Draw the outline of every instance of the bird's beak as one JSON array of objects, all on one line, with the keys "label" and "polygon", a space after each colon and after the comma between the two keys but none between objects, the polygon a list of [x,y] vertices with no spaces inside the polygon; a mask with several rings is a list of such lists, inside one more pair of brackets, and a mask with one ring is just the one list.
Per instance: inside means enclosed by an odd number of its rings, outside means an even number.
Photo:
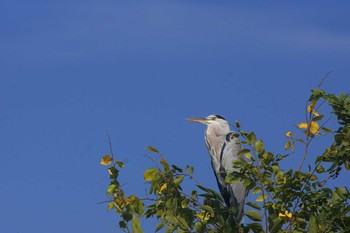
[{"label": "bird's beak", "polygon": [[207,124],[208,123],[208,119],[204,118],[186,118],[186,120],[194,122],[202,123],[203,124]]}]

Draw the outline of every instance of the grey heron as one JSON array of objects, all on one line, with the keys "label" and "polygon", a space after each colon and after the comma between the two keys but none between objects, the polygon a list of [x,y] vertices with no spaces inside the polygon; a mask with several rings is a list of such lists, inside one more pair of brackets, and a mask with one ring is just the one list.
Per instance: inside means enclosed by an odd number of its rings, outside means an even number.
[{"label": "grey heron", "polygon": [[197,122],[207,125],[207,128],[205,132],[205,142],[211,158],[211,162],[220,192],[228,208],[234,207],[238,209],[238,213],[235,217],[235,222],[240,223],[242,219],[244,204],[247,193],[245,185],[241,182],[233,184],[227,184],[224,180],[227,172],[239,171],[239,169],[233,167],[233,161],[236,161],[240,159],[238,153],[241,149],[238,138],[234,137],[234,132],[231,132],[228,122],[220,115],[211,115],[204,118],[186,118],[188,121]]}]

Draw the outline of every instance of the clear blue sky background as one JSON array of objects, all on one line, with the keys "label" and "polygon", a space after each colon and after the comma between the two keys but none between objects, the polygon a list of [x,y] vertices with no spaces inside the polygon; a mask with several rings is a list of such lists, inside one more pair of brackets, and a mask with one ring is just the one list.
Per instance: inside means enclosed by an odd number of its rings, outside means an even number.
[{"label": "clear blue sky background", "polygon": [[[0,233],[120,232],[116,215],[96,203],[107,199],[105,192],[109,176],[99,162],[102,155],[108,153],[107,129],[111,134],[115,155],[127,164],[120,177],[128,193],[146,194],[142,172],[153,164],[144,156],[150,154],[144,147],[151,145],[158,148],[171,163],[181,165],[190,164],[196,167],[195,175],[205,185],[216,188],[203,138],[204,127],[184,121],[185,117],[205,116],[214,113],[220,113],[230,121],[239,120],[246,130],[254,130],[264,141],[268,150],[284,154],[285,131],[296,130],[294,124],[304,119],[305,100],[327,72],[334,71],[323,87],[333,93],[350,92],[350,3],[346,1],[268,1],[163,1],[128,1],[106,0],[35,1],[1,0],[0,8]],[[301,154],[296,153],[288,166],[297,167]],[[327,146],[327,139],[315,139],[315,145]],[[343,177],[335,185],[349,184],[349,180]],[[145,223],[147,232],[151,232],[153,223]]]}]

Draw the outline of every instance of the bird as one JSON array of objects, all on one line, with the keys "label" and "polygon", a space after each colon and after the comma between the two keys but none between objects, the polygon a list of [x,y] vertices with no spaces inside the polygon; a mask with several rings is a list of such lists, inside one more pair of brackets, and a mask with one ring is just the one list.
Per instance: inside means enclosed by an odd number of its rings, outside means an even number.
[{"label": "bird", "polygon": [[235,217],[235,222],[239,224],[242,220],[244,205],[247,194],[246,186],[241,182],[237,182],[233,184],[229,184],[225,182],[225,177],[227,173],[236,171],[237,172],[241,171],[237,168],[233,168],[233,161],[238,161],[242,156],[237,154],[242,148],[238,138],[236,137],[236,133],[230,130],[229,124],[223,116],[217,114],[213,114],[203,118],[185,118],[187,120],[204,124],[207,126],[204,136],[206,145],[211,159],[211,163],[217,183],[218,187],[227,207],[232,208],[233,207],[239,209]]}]

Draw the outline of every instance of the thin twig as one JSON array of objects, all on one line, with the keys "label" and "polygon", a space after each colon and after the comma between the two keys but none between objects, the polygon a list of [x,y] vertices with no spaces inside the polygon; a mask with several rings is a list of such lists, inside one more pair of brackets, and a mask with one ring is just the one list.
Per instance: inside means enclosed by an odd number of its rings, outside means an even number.
[{"label": "thin twig", "polygon": [[326,79],[327,79],[330,74],[334,72],[335,71],[329,71],[323,78],[319,84],[318,87],[319,90],[325,80]]},{"label": "thin twig", "polygon": [[[313,138],[309,136],[309,133],[313,133],[311,132],[310,131],[310,125],[308,122],[308,128],[305,130],[308,130],[307,136],[305,144],[305,149],[303,157],[298,169],[299,172],[301,169],[308,152],[309,144],[312,142]],[[320,129],[326,125],[331,118],[330,116],[319,128],[317,132],[314,133],[314,135],[318,135],[316,134],[319,133]]]},{"label": "thin twig", "polygon": [[151,156],[145,155],[143,156],[151,160],[152,162],[158,170],[161,170],[160,166],[158,166],[158,164]]},{"label": "thin twig", "polygon": [[109,147],[112,158],[114,161],[114,156],[112,148],[112,144],[110,135],[108,131],[107,132],[109,144]]},{"label": "thin twig", "polygon": [[109,201],[104,201],[98,202],[95,204],[99,204],[108,203],[112,201],[113,200],[107,200]]},{"label": "thin twig", "polygon": [[300,171],[302,167],[308,153],[308,149],[309,145],[312,140],[312,137],[310,137],[310,131],[311,123],[310,125],[311,111],[308,115],[307,107],[308,109],[308,102],[307,100],[305,107],[305,116],[306,124],[309,126],[306,129],[307,133],[306,134],[305,148],[304,153],[302,159],[300,163],[297,171]]},{"label": "thin twig", "polygon": [[[316,170],[316,169],[322,162],[323,161],[319,161],[315,164],[314,168],[309,175],[307,179],[308,180],[315,174]],[[296,210],[298,204],[301,198],[301,195],[299,195],[295,202],[292,212],[293,214]],[[321,185],[318,190],[322,189],[324,186],[328,181],[331,177],[331,175],[330,175],[324,180],[325,182]],[[304,183],[302,189],[301,187],[300,194],[301,192],[302,194],[306,187],[306,183]],[[322,128],[331,118],[330,116],[321,126],[320,128]],[[306,147],[308,147],[312,140],[310,140],[307,145]],[[290,221],[289,226],[291,226],[291,222]]]}]

